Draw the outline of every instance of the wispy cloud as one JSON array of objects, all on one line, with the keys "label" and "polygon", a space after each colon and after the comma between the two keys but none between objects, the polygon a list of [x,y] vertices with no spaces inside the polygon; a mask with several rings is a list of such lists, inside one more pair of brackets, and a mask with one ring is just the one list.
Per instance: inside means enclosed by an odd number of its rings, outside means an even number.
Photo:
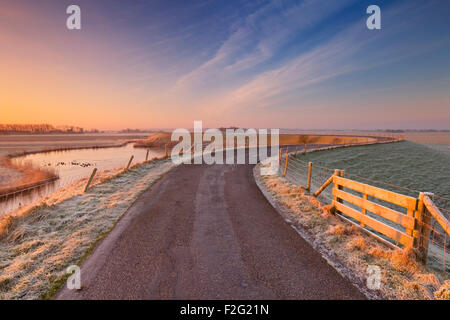
[{"label": "wispy cloud", "polygon": [[[292,31],[285,26],[293,26],[297,29],[308,31],[312,29],[332,12],[338,10],[341,6],[336,6],[318,14],[318,1],[311,0],[285,11],[268,25],[266,32],[254,27],[263,15],[268,6],[248,18],[243,26],[236,31],[222,46],[213,59],[207,61],[199,68],[182,77],[178,82],[174,92],[184,92],[189,89],[199,96],[198,103],[202,104],[206,114],[218,116],[238,112],[246,108],[254,110],[271,108],[275,110],[282,104],[296,99],[299,108],[302,103],[302,98],[310,92],[307,88],[320,85],[327,80],[343,75],[372,69],[432,50],[449,43],[450,38],[446,36],[436,40],[431,39],[418,48],[404,35],[412,24],[419,25],[424,18],[421,14],[423,7],[413,6],[407,3],[384,11],[383,18],[387,21],[401,21],[405,15],[409,18],[410,24],[402,24],[391,26],[389,31],[371,32],[365,28],[364,20],[357,21],[328,39],[307,51],[302,51],[295,57],[283,62],[280,66],[270,69],[261,68],[247,77],[240,75],[243,71],[253,68],[258,64],[267,61],[276,54],[278,49]],[[217,81],[225,88],[205,101],[201,101],[202,90]],[[297,19],[301,22],[293,22],[284,23],[284,19],[295,13],[308,16],[308,20]],[[332,104],[334,100],[325,90],[316,97],[322,105],[325,98]],[[254,33],[265,36],[256,42]],[[243,50],[250,42],[252,47],[248,50]],[[314,14],[311,18],[309,8]],[[274,30],[272,34],[267,30]],[[214,88],[208,91],[214,92]]]},{"label": "wispy cloud", "polygon": [[267,62],[276,55],[281,48],[295,36],[299,36],[303,32],[320,23],[330,15],[342,8],[355,0],[346,0],[330,3],[314,0],[306,0],[297,5],[292,5],[284,8],[281,1],[275,1],[264,6],[241,21],[235,23],[238,27],[220,47],[212,58],[206,61],[202,65],[179,78],[174,89],[179,90],[189,90],[206,86],[213,90],[214,85],[220,86],[227,85],[236,80],[241,80],[247,71],[247,77],[257,72],[258,65]]},{"label": "wispy cloud", "polygon": [[[369,108],[374,116],[382,110],[400,109],[413,104],[419,109],[418,95],[425,96],[435,112],[442,112],[450,96],[445,86],[449,78],[450,32],[447,19],[450,14],[450,4],[443,1],[414,0],[394,0],[382,2],[382,30],[369,31],[365,26],[367,0],[274,0],[192,1],[174,0],[134,1],[80,0],[84,19],[82,32],[69,32],[65,27],[65,1],[18,2],[13,0],[0,0],[1,70],[10,77],[0,78],[5,94],[0,95],[1,119],[33,119],[89,126],[109,127],[112,122],[118,126],[161,127],[190,126],[193,119],[202,119],[210,125],[255,125],[262,122],[280,126],[322,126],[324,112],[334,118],[351,109],[362,120]],[[77,118],[67,108],[78,109]],[[300,113],[303,121],[296,118]]]}]

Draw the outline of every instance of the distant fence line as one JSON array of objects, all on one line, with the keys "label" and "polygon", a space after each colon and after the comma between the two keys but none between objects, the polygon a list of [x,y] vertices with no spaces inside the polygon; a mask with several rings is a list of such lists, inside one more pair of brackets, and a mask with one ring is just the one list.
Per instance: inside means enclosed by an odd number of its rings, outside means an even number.
[{"label": "distant fence line", "polygon": [[[343,170],[326,168],[303,160],[298,156],[305,153],[342,147],[371,144],[375,143],[356,143],[354,144],[332,146],[299,152],[297,147],[294,151],[292,146],[280,149],[280,174],[296,185],[303,188],[319,199],[322,203],[331,205],[332,211],[345,220],[360,227],[373,236],[390,245],[405,248],[416,248],[422,261],[425,262],[430,259],[439,260],[436,264],[440,265],[446,275],[449,268],[446,256],[448,249],[448,237],[450,233],[449,216],[450,210],[450,199],[412,189],[348,174]],[[400,189],[415,192],[417,196],[413,197],[372,185],[386,185]],[[403,141],[397,138],[381,143]],[[370,185],[353,179],[368,180]],[[330,191],[329,185],[333,185]]]},{"label": "distant fence line", "polygon": [[[33,194],[36,193],[35,196],[39,195],[39,197],[49,196],[51,194],[79,180],[88,178],[84,189],[84,193],[90,188],[95,176],[98,171],[95,167],[89,176],[89,174],[84,174],[68,177],[64,179],[56,178],[42,180],[30,186],[30,184],[26,185],[18,186],[16,191],[0,194],[0,204],[8,209],[15,206],[14,203],[18,203],[23,201],[25,196],[33,197]],[[149,150],[147,150],[145,161],[138,164],[141,164],[158,159],[164,159],[168,157],[168,148],[166,144],[164,156],[149,159]],[[134,157],[132,154],[131,157],[125,165],[122,171],[126,171],[131,168]],[[58,182],[57,187],[50,190],[46,189],[42,194],[42,190],[47,187],[52,186]],[[0,212],[0,216],[9,212],[9,211],[6,212]],[[30,202],[30,197],[24,200],[26,201]],[[21,207],[23,203],[20,203],[17,208]],[[31,201],[38,200],[35,199]]]},{"label": "distant fence line", "polygon": [[[85,192],[89,189],[91,182],[92,184],[93,179],[97,172],[97,168],[94,168],[85,186],[84,191]],[[129,160],[127,164],[124,168],[123,171],[127,171],[130,169],[132,162],[134,158],[134,155],[131,155]],[[165,159],[169,157],[168,150],[168,144],[165,144],[165,151],[164,155],[158,158],[155,158],[160,160],[162,159]],[[155,160],[154,158],[149,160],[148,158],[149,154],[149,150],[148,148],[146,155],[145,161],[139,164],[142,164],[147,163],[147,162]]]}]

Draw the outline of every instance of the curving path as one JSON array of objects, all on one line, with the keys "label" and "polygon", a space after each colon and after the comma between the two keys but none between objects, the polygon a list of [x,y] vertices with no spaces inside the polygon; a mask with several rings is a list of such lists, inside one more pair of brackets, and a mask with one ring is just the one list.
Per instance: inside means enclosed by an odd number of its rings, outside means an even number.
[{"label": "curving path", "polygon": [[181,165],[164,176],[131,207],[113,230],[100,244],[82,266],[82,291],[67,290],[65,286],[57,295],[57,299],[362,299],[366,298],[350,282],[338,273],[302,238],[290,227],[266,200],[254,182],[252,165]]}]

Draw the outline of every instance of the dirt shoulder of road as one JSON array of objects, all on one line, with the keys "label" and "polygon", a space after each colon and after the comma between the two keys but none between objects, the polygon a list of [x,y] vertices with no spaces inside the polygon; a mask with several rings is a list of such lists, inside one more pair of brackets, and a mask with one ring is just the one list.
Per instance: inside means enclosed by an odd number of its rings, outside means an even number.
[{"label": "dirt shoulder of road", "polygon": [[[272,176],[263,176],[259,175],[260,165],[257,165],[254,170],[254,176],[257,184],[267,199],[283,217],[289,221],[292,227],[318,251],[323,255],[325,259],[345,277],[354,283],[368,297],[374,299],[450,299],[450,280],[445,281],[437,275],[428,271],[416,261],[415,254],[412,250],[406,251],[391,248],[363,232],[358,228],[342,221],[330,213],[327,207],[320,204],[314,197],[307,195],[304,189],[297,187],[278,175]],[[378,266],[380,271],[381,287],[377,290],[371,290],[366,287],[372,273],[368,271],[369,266]]]}]

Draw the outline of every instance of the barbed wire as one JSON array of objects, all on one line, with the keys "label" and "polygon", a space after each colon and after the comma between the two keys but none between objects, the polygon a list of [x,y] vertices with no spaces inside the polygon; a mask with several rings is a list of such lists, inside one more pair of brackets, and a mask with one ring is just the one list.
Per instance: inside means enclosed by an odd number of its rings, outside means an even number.
[{"label": "barbed wire", "polygon": [[433,198],[434,197],[447,201],[450,201],[450,199],[448,198],[443,197],[435,194],[433,194]]}]

